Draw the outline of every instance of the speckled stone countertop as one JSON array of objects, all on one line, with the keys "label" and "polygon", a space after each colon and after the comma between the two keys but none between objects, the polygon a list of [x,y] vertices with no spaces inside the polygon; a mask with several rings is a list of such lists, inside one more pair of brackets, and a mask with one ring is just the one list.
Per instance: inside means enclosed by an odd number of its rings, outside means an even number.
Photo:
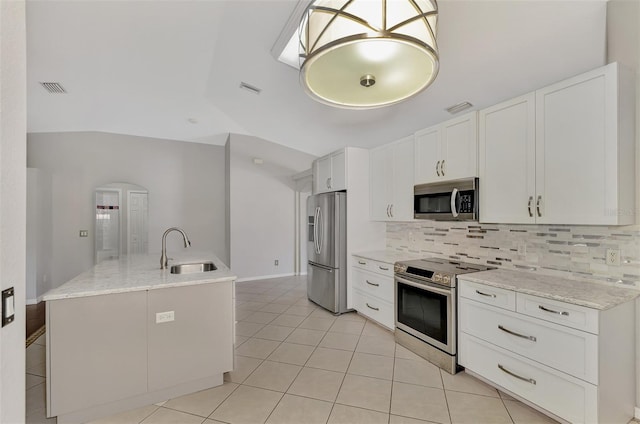
[{"label": "speckled stone countertop", "polygon": [[502,269],[496,269],[487,271],[478,272],[462,275],[460,279],[541,297],[600,310],[605,310],[630,301],[640,296],[639,291],[590,282],[577,281],[525,272],[521,272]]},{"label": "speckled stone countertop", "polygon": [[411,253],[389,250],[380,250],[378,251],[373,251],[361,252],[353,253],[353,255],[363,258],[377,261],[390,264],[393,264],[398,261],[414,259],[419,259],[429,255],[420,255]]},{"label": "speckled stone countertop", "polygon": [[218,270],[208,272],[185,274],[171,274],[169,269],[160,270],[160,254],[144,255],[131,255],[115,260],[106,260],[58,287],[49,291],[42,296],[42,300],[47,301],[137,291],[211,283],[231,281],[237,278],[219,258],[211,253],[186,250],[179,253],[169,251],[168,256],[172,258],[169,262],[169,267],[175,264],[212,261]]}]

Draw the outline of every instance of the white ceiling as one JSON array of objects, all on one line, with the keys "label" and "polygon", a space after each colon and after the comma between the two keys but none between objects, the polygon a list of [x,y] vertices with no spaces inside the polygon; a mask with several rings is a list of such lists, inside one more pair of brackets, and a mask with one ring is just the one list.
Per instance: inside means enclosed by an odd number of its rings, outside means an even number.
[{"label": "white ceiling", "polygon": [[[467,99],[479,109],[606,63],[606,1],[440,0],[439,7],[438,39],[441,63],[436,83],[414,99],[386,108],[364,111],[335,109],[315,102],[303,93],[296,70],[275,60],[269,52],[295,6],[295,1],[252,0],[208,1],[85,1],[27,0],[28,132],[101,131],[223,145],[229,132],[252,135],[316,155],[324,154],[343,146],[371,147],[389,142],[452,117],[443,109]],[[59,81],[69,94],[51,95],[39,85],[40,81]],[[238,88],[241,80],[262,89],[259,96]]]}]

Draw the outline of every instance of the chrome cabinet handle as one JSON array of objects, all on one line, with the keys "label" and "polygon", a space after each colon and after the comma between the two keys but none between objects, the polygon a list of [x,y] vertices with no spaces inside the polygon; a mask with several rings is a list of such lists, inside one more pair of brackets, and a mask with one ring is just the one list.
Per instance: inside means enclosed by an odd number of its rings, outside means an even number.
[{"label": "chrome cabinet handle", "polygon": [[536,385],[536,381],[535,379],[523,377],[516,374],[511,371],[510,371],[500,364],[498,364],[498,368],[509,375],[521,380],[527,382],[531,384]]},{"label": "chrome cabinet handle", "polygon": [[476,293],[483,296],[488,297],[496,298],[496,295],[494,294],[489,294],[482,292],[478,290],[475,290]]},{"label": "chrome cabinet handle", "polygon": [[442,160],[441,165],[441,172],[442,176],[445,176],[445,160]]},{"label": "chrome cabinet handle", "polygon": [[569,316],[569,312],[563,311],[557,311],[550,309],[547,308],[541,305],[539,305],[538,308],[546,312],[552,313],[564,316]]},{"label": "chrome cabinet handle", "polygon": [[366,262],[360,261],[357,262],[361,265],[366,265]]},{"label": "chrome cabinet handle", "polygon": [[372,306],[368,304],[368,303],[367,301],[366,306],[369,308],[376,311],[379,311],[379,308],[375,307]]},{"label": "chrome cabinet handle", "polygon": [[390,207],[390,217],[393,218],[393,206],[395,205],[391,204]]},{"label": "chrome cabinet handle", "polygon": [[388,268],[384,268],[386,267],[379,266],[379,270],[380,269],[384,271],[388,271],[390,269]]},{"label": "chrome cabinet handle", "polygon": [[330,190],[331,186],[331,177],[329,177],[328,179],[327,177],[326,184],[327,188],[329,188]]},{"label": "chrome cabinet handle", "polygon": [[390,206],[388,203],[386,211],[387,217],[390,217],[389,208],[390,210]]},{"label": "chrome cabinet handle", "polygon": [[371,285],[372,286],[378,287],[379,285],[379,283],[371,283],[370,281],[366,280],[365,280],[367,284]]},{"label": "chrome cabinet handle", "polygon": [[540,202],[541,204],[542,196],[539,195],[537,198],[536,205],[537,216],[541,218]]},{"label": "chrome cabinet handle", "polygon": [[498,329],[499,329],[511,335],[525,339],[535,342],[538,340],[535,336],[529,336],[517,333],[502,326],[503,325],[498,325]]},{"label": "chrome cabinet handle", "polygon": [[532,209],[533,196],[529,196],[528,205],[528,212],[530,217],[534,217]]},{"label": "chrome cabinet handle", "polygon": [[438,161],[436,165],[436,171],[438,176],[441,176],[439,169],[440,163],[442,161]]}]

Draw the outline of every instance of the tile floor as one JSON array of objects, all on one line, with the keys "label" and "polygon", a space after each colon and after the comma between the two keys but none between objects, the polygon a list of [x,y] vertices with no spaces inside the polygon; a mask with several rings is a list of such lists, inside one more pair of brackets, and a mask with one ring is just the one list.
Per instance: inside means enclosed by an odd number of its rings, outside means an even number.
[{"label": "tile floor", "polygon": [[[236,369],[225,377],[224,385],[102,419],[94,423],[140,423],[149,424],[172,423],[289,423],[293,424],[334,423],[364,423],[415,424],[429,422],[444,423],[550,423],[554,421],[463,372],[452,376],[395,343],[392,333],[352,312],[336,317],[306,300],[306,283],[304,277],[288,277],[275,279],[238,283],[236,291],[237,320]],[[45,418],[44,336],[27,348],[27,423],[56,422]]]}]

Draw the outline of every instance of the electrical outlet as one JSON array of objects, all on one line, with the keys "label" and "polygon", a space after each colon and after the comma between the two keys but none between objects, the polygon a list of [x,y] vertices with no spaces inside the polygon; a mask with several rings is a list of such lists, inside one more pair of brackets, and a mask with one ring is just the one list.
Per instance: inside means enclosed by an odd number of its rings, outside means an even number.
[{"label": "electrical outlet", "polygon": [[522,256],[526,256],[526,244],[523,242],[522,242],[518,244],[518,255]]},{"label": "electrical outlet", "polygon": [[279,266],[279,260],[277,259],[274,260],[274,265],[277,266]]},{"label": "electrical outlet", "polygon": [[88,230],[80,230],[79,233],[79,237],[88,237]]},{"label": "electrical outlet", "polygon": [[164,312],[156,313],[156,322],[157,324],[161,323],[170,322],[175,320],[175,315],[174,311],[168,311]]},{"label": "electrical outlet", "polygon": [[620,266],[620,250],[616,249],[607,249],[606,252],[606,263],[607,265]]}]

